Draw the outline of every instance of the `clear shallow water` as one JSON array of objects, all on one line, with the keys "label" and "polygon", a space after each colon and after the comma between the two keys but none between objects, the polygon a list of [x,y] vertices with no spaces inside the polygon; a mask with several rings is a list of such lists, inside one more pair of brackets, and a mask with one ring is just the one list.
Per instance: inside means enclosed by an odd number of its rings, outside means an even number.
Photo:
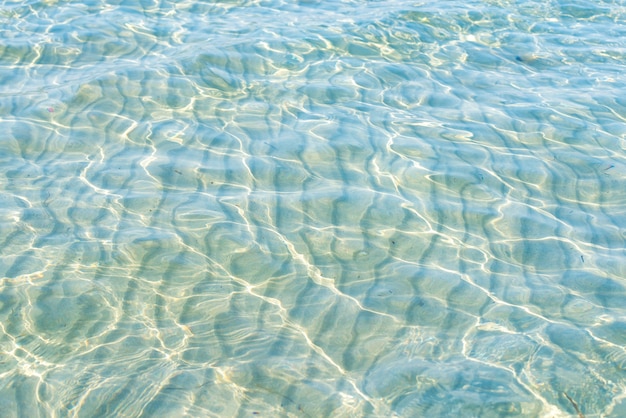
[{"label": "clear shallow water", "polygon": [[332,2],[3,2],[0,13],[0,409],[6,417],[69,416],[576,416],[573,400],[586,416],[625,416],[626,406],[626,3],[619,1]]}]

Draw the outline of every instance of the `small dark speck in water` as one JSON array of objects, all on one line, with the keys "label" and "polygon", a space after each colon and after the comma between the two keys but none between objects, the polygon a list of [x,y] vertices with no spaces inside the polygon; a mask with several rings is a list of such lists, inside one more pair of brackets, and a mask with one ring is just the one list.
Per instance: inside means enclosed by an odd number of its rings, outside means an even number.
[{"label": "small dark speck in water", "polygon": [[397,243],[393,240],[391,241],[393,246],[394,245]]},{"label": "small dark speck in water", "polygon": [[174,170],[177,174],[182,175],[182,172],[178,170]]},{"label": "small dark speck in water", "polygon": [[266,141],[264,143],[268,145],[268,146],[274,150],[277,150],[277,148],[270,143]]},{"label": "small dark speck in water", "polygon": [[580,257],[582,262],[584,263],[584,258],[582,254]]},{"label": "small dark speck in water", "polygon": [[521,56],[516,56],[515,59],[520,62],[523,62],[523,60]]}]

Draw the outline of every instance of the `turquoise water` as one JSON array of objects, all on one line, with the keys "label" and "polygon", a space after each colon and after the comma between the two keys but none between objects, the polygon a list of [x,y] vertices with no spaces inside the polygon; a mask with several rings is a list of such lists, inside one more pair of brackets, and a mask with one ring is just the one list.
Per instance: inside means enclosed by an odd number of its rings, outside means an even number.
[{"label": "turquoise water", "polygon": [[2,417],[248,417],[377,417],[626,416],[626,1],[402,1],[93,1],[0,1],[0,409]]}]

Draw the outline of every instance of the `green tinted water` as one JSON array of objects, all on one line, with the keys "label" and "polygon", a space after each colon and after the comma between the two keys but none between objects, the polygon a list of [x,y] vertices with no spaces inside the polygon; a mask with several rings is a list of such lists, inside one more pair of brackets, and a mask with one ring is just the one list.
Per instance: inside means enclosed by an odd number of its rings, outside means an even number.
[{"label": "green tinted water", "polygon": [[586,417],[626,415],[626,197],[625,6],[624,2],[441,2],[430,6],[404,2],[316,2],[84,3],[3,1],[0,16],[0,405],[5,417],[70,416],[576,416],[575,404]]}]

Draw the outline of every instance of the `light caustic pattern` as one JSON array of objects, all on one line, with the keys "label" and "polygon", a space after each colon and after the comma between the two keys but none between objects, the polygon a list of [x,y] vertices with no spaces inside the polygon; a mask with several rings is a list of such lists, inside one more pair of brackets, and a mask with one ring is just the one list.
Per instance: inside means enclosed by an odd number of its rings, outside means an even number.
[{"label": "light caustic pattern", "polygon": [[619,95],[625,86],[624,4],[581,5],[552,2],[446,2],[445,10],[402,2],[324,4],[313,1],[295,5],[276,2],[172,3],[120,5],[4,2],[1,12],[0,79],[0,406],[3,416],[532,416],[576,415],[574,404],[587,416],[626,415],[626,234],[626,103]]}]

